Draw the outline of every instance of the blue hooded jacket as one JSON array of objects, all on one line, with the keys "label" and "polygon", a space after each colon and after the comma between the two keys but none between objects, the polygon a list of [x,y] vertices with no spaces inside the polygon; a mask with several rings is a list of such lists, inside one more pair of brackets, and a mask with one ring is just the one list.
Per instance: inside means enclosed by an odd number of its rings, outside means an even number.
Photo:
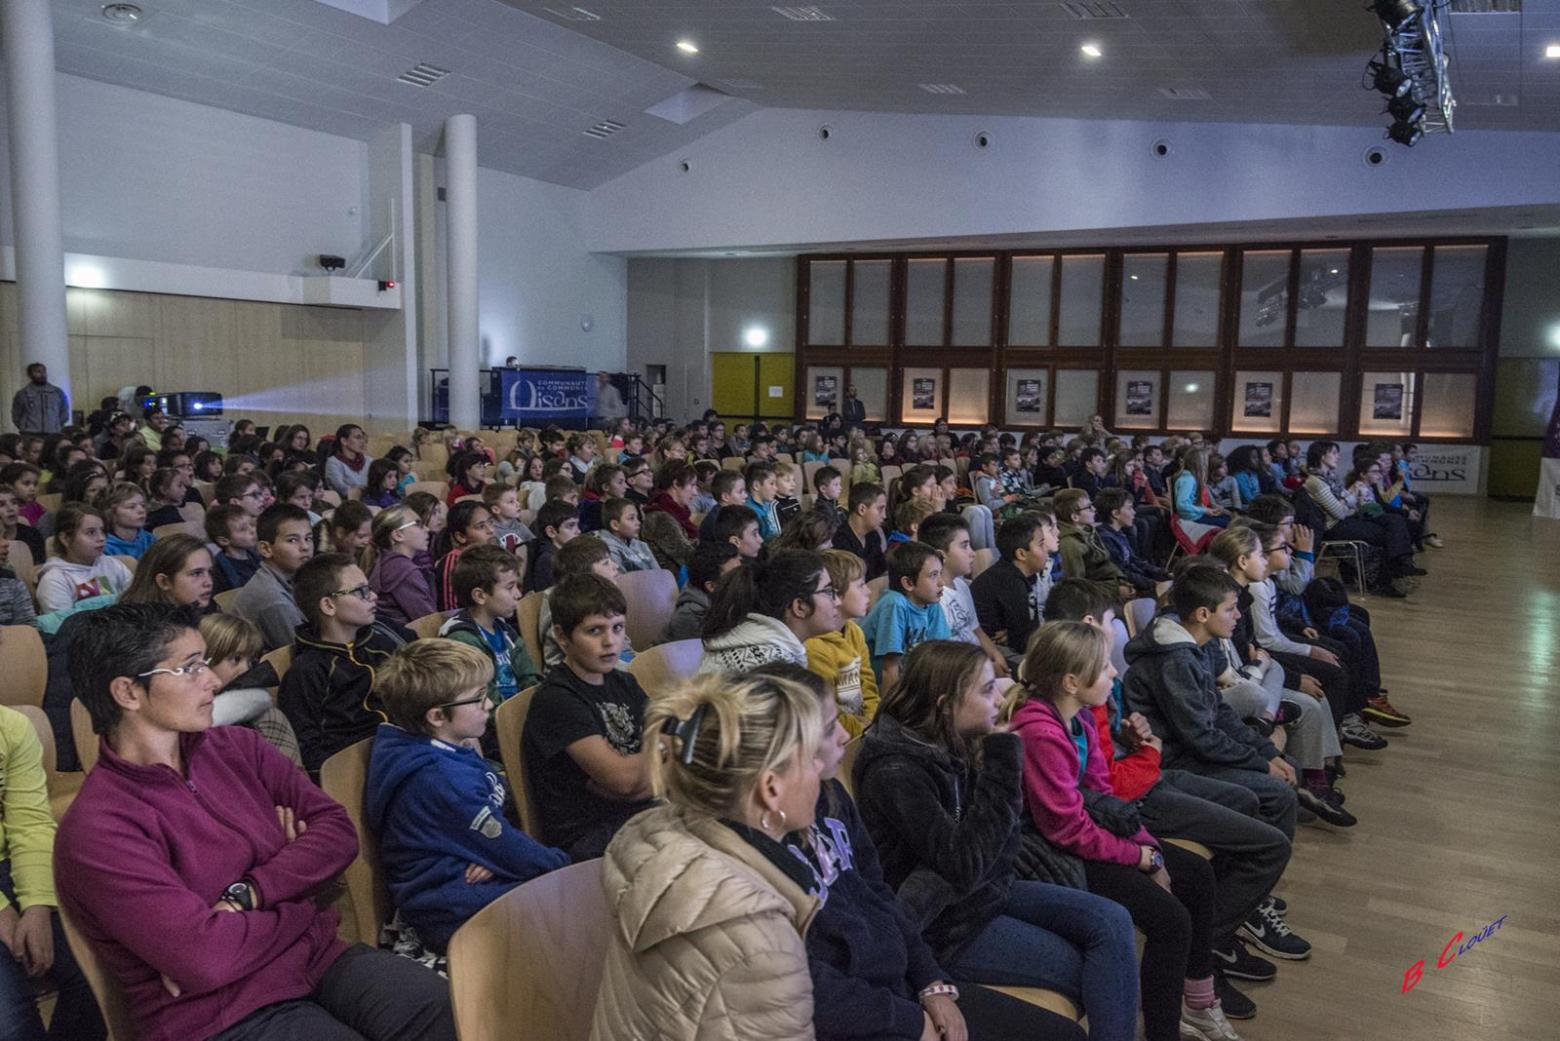
[{"label": "blue hooded jacket", "polygon": [[[506,784],[494,767],[473,751],[382,723],[376,732],[367,781],[364,807],[369,827],[377,834],[389,891],[396,907],[428,947],[443,952],[456,929],[480,909],[524,881],[569,864],[568,856],[529,837],[504,818]],[[492,870],[493,879],[471,885],[464,880],[468,863]]]}]

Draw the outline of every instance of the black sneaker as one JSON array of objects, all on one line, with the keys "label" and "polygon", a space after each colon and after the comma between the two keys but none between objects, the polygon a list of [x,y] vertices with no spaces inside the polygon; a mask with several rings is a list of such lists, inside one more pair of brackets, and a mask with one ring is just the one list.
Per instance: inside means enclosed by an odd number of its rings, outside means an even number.
[{"label": "black sneaker", "polygon": [[1245,980],[1264,982],[1273,979],[1277,973],[1277,967],[1273,963],[1251,953],[1240,939],[1232,939],[1230,945],[1225,949],[1215,948],[1212,952],[1217,971],[1228,977]]},{"label": "black sneaker", "polygon": [[1316,818],[1338,827],[1352,827],[1357,823],[1357,819],[1345,809],[1334,799],[1329,799],[1302,785],[1296,792],[1299,806],[1311,812]]},{"label": "black sneaker", "polygon": [[1240,926],[1240,931],[1258,948],[1271,956],[1287,960],[1304,960],[1310,956],[1311,944],[1293,932],[1289,927],[1282,916],[1272,909],[1259,906]]},{"label": "black sneaker", "polygon": [[1264,899],[1262,906],[1267,907],[1271,907],[1280,914],[1287,913],[1287,903],[1284,899],[1273,895],[1270,895]]},{"label": "black sneaker", "polygon": [[1257,1009],[1254,1001],[1234,987],[1224,976],[1223,972],[1215,971],[1216,993],[1226,1019],[1247,1020],[1255,1017]]},{"label": "black sneaker", "polygon": [[1352,713],[1344,717],[1340,729],[1340,739],[1342,743],[1368,750],[1379,750],[1388,747],[1388,742],[1373,731],[1362,721],[1358,714]]}]

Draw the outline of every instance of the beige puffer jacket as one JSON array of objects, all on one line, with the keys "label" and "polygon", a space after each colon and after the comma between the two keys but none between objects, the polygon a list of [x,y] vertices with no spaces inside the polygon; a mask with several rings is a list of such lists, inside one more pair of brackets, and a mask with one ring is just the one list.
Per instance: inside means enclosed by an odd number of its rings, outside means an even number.
[{"label": "beige puffer jacket", "polygon": [[617,833],[605,852],[603,884],[615,921],[594,1015],[591,1041],[813,1041],[813,993],[802,935],[820,905],[727,826],[664,804],[635,816]]}]

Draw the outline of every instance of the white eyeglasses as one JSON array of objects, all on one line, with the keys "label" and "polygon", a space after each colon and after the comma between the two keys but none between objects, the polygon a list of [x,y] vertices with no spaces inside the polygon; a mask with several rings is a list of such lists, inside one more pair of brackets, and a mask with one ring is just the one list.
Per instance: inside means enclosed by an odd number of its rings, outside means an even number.
[{"label": "white eyeglasses", "polygon": [[179,667],[169,668],[156,668],[136,675],[138,679],[146,679],[156,675],[163,674],[178,677],[197,677],[210,668],[210,658],[196,660]]}]

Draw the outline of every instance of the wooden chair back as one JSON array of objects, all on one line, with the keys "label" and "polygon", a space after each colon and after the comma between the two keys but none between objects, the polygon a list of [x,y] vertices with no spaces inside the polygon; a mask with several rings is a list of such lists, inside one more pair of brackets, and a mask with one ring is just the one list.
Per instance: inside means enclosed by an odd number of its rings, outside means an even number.
[{"label": "wooden chair back", "polygon": [[636,651],[648,649],[659,642],[674,612],[678,593],[677,581],[672,572],[659,568],[649,570],[624,572],[613,580],[624,595],[627,605],[626,625],[628,638]]},{"label": "wooden chair back", "polygon": [[996,550],[991,548],[984,548],[975,551],[974,561],[971,576],[971,580],[979,576],[996,561]]},{"label": "wooden chair back", "polygon": [[886,574],[873,579],[866,584],[869,592],[869,609],[874,606],[887,587],[888,577]]},{"label": "wooden chair back", "polygon": [[31,625],[0,626],[0,689],[0,704],[12,706],[30,705],[41,707],[46,686],[48,669],[47,658],[39,630]]},{"label": "wooden chair back", "polygon": [[695,674],[703,656],[702,640],[694,638],[661,644],[636,655],[625,670],[636,679],[649,697],[653,698],[664,693]]},{"label": "wooden chair back", "polygon": [[293,657],[293,649],[292,644],[275,649],[263,656],[261,661],[270,664],[276,673],[279,682],[285,675],[291,664]]},{"label": "wooden chair back", "polygon": [[79,699],[73,698],[70,703],[71,734],[83,775],[94,767],[99,757],[100,750],[99,737],[94,731],[90,714],[86,707]]},{"label": "wooden chair back", "polygon": [[411,621],[407,627],[412,630],[419,639],[431,639],[437,637],[440,629],[445,622],[457,612],[454,611],[437,611]]},{"label": "wooden chair back", "polygon": [[435,495],[441,502],[447,500],[449,489],[448,481],[438,480],[419,480],[407,486],[406,494],[409,495],[415,492],[425,492]]},{"label": "wooden chair back", "polygon": [[454,935],[448,949],[451,996],[457,1032],[462,1041],[513,1041],[517,1038],[547,1038],[551,1041],[588,1041],[614,920],[603,889],[601,859],[593,859],[550,872],[518,886],[474,915]]},{"label": "wooden chair back", "polygon": [[96,950],[82,933],[64,906],[58,906],[56,910],[71,950],[95,998],[107,1028],[107,1041],[135,1041],[136,1036],[129,1011],[129,1004],[122,988],[100,959]]},{"label": "wooden chair back", "polygon": [[203,538],[204,530],[188,521],[182,521],[174,523],[161,525],[153,529],[154,538],[160,539],[175,534],[187,534]]},{"label": "wooden chair back", "polygon": [[540,832],[540,820],[528,776],[524,767],[522,748],[523,731],[538,684],[520,691],[500,704],[494,715],[494,726],[499,746],[501,758],[523,830],[532,837],[544,842]]},{"label": "wooden chair back", "polygon": [[856,737],[847,744],[844,754],[835,773],[836,778],[853,798],[855,797],[854,781],[852,776],[854,764],[864,744],[864,737]]},{"label": "wooden chair back", "polygon": [[1129,632],[1133,635],[1143,632],[1151,623],[1157,611],[1158,604],[1155,599],[1148,597],[1141,597],[1129,601],[1125,607],[1125,619]]},{"label": "wooden chair back", "polygon": [[132,575],[136,572],[139,561],[138,558],[126,555],[112,555],[112,559],[116,560],[123,564]]},{"label": "wooden chair back", "polygon": [[27,587],[30,594],[36,595],[37,580],[36,567],[29,547],[19,539],[10,542],[5,562]]},{"label": "wooden chair back", "polygon": [[40,744],[51,813],[57,821],[69,806],[85,777],[83,772],[59,773],[57,769],[57,750],[52,726],[45,712],[39,707],[24,704],[13,709],[26,717],[32,725]]},{"label": "wooden chair back", "polygon": [[344,913],[340,932],[344,937],[374,947],[378,946],[381,926],[389,919],[392,904],[379,855],[377,837],[366,824],[363,810],[368,770],[374,741],[370,736],[330,756],[321,767],[320,780],[321,788],[345,808],[358,834],[358,855],[344,872],[350,916]]},{"label": "wooden chair back", "polygon": [[534,591],[525,595],[518,604],[516,614],[516,625],[528,653],[538,669],[545,669],[540,628],[540,617],[545,595],[544,591]]},{"label": "wooden chair back", "polygon": [[230,589],[220,593],[216,594],[213,598],[220,609],[225,613],[231,614],[234,610],[234,606],[242,589]]},{"label": "wooden chair back", "polygon": [[746,461],[741,457],[724,457],[721,461],[721,465],[723,469],[742,472],[746,465]]}]

